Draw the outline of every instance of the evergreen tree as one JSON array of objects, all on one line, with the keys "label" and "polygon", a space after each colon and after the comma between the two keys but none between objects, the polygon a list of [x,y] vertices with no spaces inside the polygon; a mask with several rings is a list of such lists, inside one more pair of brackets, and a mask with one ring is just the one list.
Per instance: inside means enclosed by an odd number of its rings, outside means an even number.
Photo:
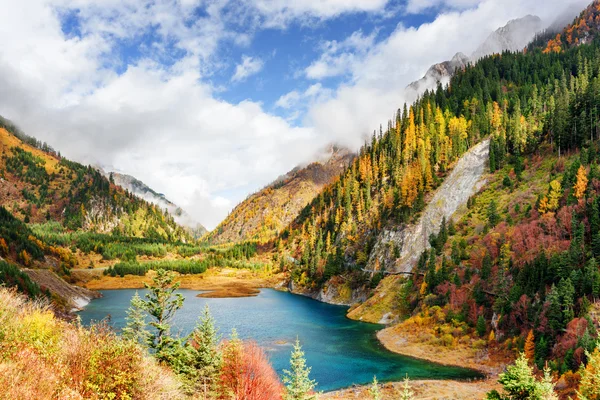
[{"label": "evergreen tree", "polygon": [[123,328],[122,336],[127,339],[138,343],[144,346],[148,346],[149,337],[149,333],[147,329],[145,303],[141,297],[140,299],[137,290],[130,302],[130,306],[127,312],[127,315],[125,319],[127,323],[125,328]]},{"label": "evergreen tree", "polygon": [[291,354],[290,365],[291,370],[283,370],[284,374],[283,381],[286,386],[286,393],[284,397],[285,400],[311,400],[316,399],[316,396],[312,393],[316,385],[315,381],[310,379],[309,376],[311,368],[306,366],[306,361],[299,340],[297,339]]},{"label": "evergreen tree", "polygon": [[404,380],[402,389],[402,393],[400,395],[400,400],[410,400],[414,399],[414,393],[410,388],[410,382],[407,374]]},{"label": "evergreen tree", "polygon": [[558,398],[554,392],[554,387],[547,369],[542,380],[538,382],[533,374],[533,368],[529,366],[525,354],[521,352],[514,365],[508,366],[506,372],[499,375],[499,381],[503,386],[503,390],[508,394],[502,395],[495,390],[487,394],[487,400],[557,400]]},{"label": "evergreen tree", "polygon": [[372,399],[375,400],[381,400],[382,398],[380,390],[376,376],[374,376],[372,384],[369,390],[369,394],[370,394]]},{"label": "evergreen tree", "polygon": [[480,337],[484,337],[486,333],[487,329],[485,319],[481,314],[478,318],[476,326],[476,329],[477,333]]},{"label": "evergreen tree", "polygon": [[500,221],[500,216],[497,209],[497,204],[495,200],[491,200],[489,204],[487,212],[488,220],[489,223],[491,227],[495,227]]},{"label": "evergreen tree", "polygon": [[155,356],[159,361],[171,364],[179,362],[176,359],[180,353],[181,341],[171,336],[170,331],[171,327],[170,323],[176,311],[180,309],[183,305],[184,299],[182,295],[174,292],[179,288],[179,282],[174,282],[175,276],[173,272],[162,269],[158,269],[150,284],[144,284],[149,291],[147,294],[144,307],[151,318],[149,325],[155,329],[149,334],[149,347],[155,352]]},{"label": "evergreen tree", "polygon": [[219,340],[220,338],[218,334],[208,305],[206,305],[198,323],[188,339],[190,349],[192,364],[194,368],[197,382],[206,397],[213,391],[217,376],[222,363],[222,355],[218,347]]}]

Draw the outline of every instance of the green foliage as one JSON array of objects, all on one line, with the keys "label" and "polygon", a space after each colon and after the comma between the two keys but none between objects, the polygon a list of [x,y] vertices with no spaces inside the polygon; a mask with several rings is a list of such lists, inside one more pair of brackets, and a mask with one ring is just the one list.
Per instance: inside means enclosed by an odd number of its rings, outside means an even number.
[{"label": "green foliage", "polygon": [[376,376],[373,376],[373,381],[369,390],[370,397],[374,400],[382,400],[382,395],[379,386]]},{"label": "green foliage", "polygon": [[145,308],[147,304],[141,299],[136,291],[135,295],[132,297],[130,306],[127,312],[126,321],[126,327],[123,328],[122,335],[124,338],[138,343],[144,347],[148,345],[150,339],[150,335],[147,329],[146,316]]},{"label": "green foliage", "polygon": [[177,355],[180,355],[181,341],[172,337],[170,333],[171,326],[170,323],[176,311],[182,307],[184,299],[180,293],[175,293],[179,287],[179,283],[174,281],[175,277],[174,273],[163,269],[158,269],[153,279],[151,284],[145,284],[149,292],[145,296],[144,306],[150,317],[149,325],[154,329],[150,331],[148,343],[150,348],[155,352],[155,357],[160,361],[168,364],[174,366],[180,361]]},{"label": "green foliage", "polygon": [[413,400],[414,398],[414,393],[411,389],[410,386],[410,382],[407,374],[404,380],[402,388],[402,392],[400,395],[399,400]]},{"label": "green foliage", "polygon": [[477,320],[476,329],[477,334],[481,337],[484,337],[487,332],[487,329],[485,319],[482,315],[480,315]]},{"label": "green foliage", "polygon": [[16,266],[0,259],[0,286],[12,287],[16,287],[19,292],[23,293],[32,298],[39,297],[44,294],[48,296],[49,292],[43,293],[38,284],[32,281],[27,274],[23,272]]},{"label": "green foliage", "polygon": [[284,370],[283,382],[286,386],[285,400],[309,400],[316,399],[316,395],[312,394],[316,385],[315,381],[310,379],[309,376],[311,368],[306,366],[306,361],[299,340],[297,339],[291,354],[290,365],[290,370]]},{"label": "green foliage", "polygon": [[216,383],[217,376],[220,370],[222,362],[222,355],[219,350],[218,346],[220,337],[217,333],[216,326],[207,304],[194,330],[190,335],[188,339],[189,349],[191,357],[191,365],[195,369],[194,379],[197,389],[202,391],[206,394],[214,392]]},{"label": "green foliage", "polygon": [[4,239],[4,240],[10,248],[9,250],[15,254],[18,254],[24,251],[34,259],[41,259],[44,255],[42,250],[35,241],[30,240],[30,236],[33,236],[32,231],[22,222],[17,219],[1,205],[0,208],[0,239]]},{"label": "green foliage", "polygon": [[551,381],[549,370],[545,370],[544,377],[541,381],[538,381],[533,374],[533,369],[528,365],[528,361],[524,354],[525,353],[521,353],[514,365],[507,367],[507,371],[499,375],[499,383],[503,384],[503,389],[507,395],[502,395],[495,391],[488,394],[487,399],[490,400],[548,400],[559,399],[554,392],[554,386]]}]

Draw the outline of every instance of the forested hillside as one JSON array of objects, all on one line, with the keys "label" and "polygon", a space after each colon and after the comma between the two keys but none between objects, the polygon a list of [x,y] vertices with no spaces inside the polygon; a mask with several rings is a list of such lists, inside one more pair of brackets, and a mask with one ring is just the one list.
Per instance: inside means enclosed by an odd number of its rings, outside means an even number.
[{"label": "forested hillside", "polygon": [[68,160],[52,150],[46,144],[41,144],[19,132],[9,124],[5,124],[8,129],[12,129],[18,136],[4,128],[0,128],[0,197],[4,206],[12,213],[27,223],[31,222],[58,221],[71,230],[81,229],[104,233],[114,233],[132,236],[172,240],[188,240],[188,234],[174,222],[173,218],[158,207],[140,199],[116,185],[97,170]]},{"label": "forested hillside", "polygon": [[[600,254],[600,170],[599,166],[600,58],[598,35],[600,2],[595,1],[566,31],[544,42],[542,35],[523,53],[508,53],[487,57],[455,75],[447,88],[425,93],[418,101],[398,112],[385,131],[376,132],[340,180],[326,188],[279,238],[277,248],[296,260],[281,259],[295,283],[308,288],[322,288],[332,276],[343,274],[351,289],[363,286],[380,287],[370,303],[357,316],[377,321],[391,309],[399,319],[413,316],[396,330],[419,329],[419,337],[429,333],[433,344],[447,346],[468,342],[467,348],[477,348],[477,336],[485,338],[484,345],[510,351],[524,351],[539,369],[547,365],[567,382],[560,393],[573,395],[581,376],[578,372],[596,346],[600,284],[598,261]],[[439,234],[428,237],[432,249],[424,252],[409,279],[387,278],[384,265],[376,273],[363,271],[377,237],[384,228],[413,223],[458,156],[485,137],[490,137],[489,183],[468,202],[468,213],[458,221],[443,221]]]}]

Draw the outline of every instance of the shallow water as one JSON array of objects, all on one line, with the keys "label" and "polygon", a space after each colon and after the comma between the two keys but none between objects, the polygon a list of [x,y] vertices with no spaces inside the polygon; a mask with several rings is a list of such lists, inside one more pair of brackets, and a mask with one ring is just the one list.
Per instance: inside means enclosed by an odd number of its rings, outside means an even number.
[{"label": "shallow water", "polygon": [[[234,327],[241,338],[254,340],[266,350],[276,371],[281,374],[283,369],[289,368],[289,356],[296,337],[300,339],[308,364],[312,367],[311,378],[318,382],[318,389],[325,391],[371,382],[375,374],[379,381],[402,380],[406,374],[412,379],[426,378],[433,379],[466,379],[480,377],[477,372],[459,368],[443,366],[395,354],[386,350],[377,340],[375,334],[382,326],[353,321],[345,318],[347,307],[325,304],[303,297],[264,288],[257,297],[216,299],[195,297],[198,291],[180,290],[185,298],[184,307],[179,311],[173,322],[176,331],[185,336],[192,330],[205,304],[209,305],[220,331],[227,336]],[[83,324],[101,320],[110,315],[110,323],[118,329],[123,327],[127,308],[135,290],[126,289],[102,291],[104,297],[92,301],[80,314]],[[145,291],[139,290],[140,296]]]}]

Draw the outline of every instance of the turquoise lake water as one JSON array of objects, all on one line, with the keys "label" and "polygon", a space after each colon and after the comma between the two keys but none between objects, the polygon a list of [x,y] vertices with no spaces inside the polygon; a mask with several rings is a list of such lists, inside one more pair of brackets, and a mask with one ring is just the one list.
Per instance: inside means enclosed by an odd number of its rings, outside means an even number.
[{"label": "turquoise lake water", "polygon": [[[327,391],[371,382],[375,374],[379,381],[402,380],[407,373],[410,379],[426,378],[431,379],[468,379],[480,377],[476,371],[438,365],[406,357],[387,351],[377,340],[375,334],[382,326],[353,321],[345,318],[347,307],[330,305],[307,298],[264,288],[258,296],[245,298],[212,299],[195,297],[199,291],[181,290],[185,298],[184,307],[179,311],[173,322],[175,332],[186,335],[193,329],[204,306],[208,304],[222,334],[228,335],[234,327],[241,338],[254,340],[266,350],[276,371],[281,374],[283,369],[289,368],[289,356],[296,337],[300,339],[308,364],[312,367],[311,378],[317,381],[319,390]],[[82,321],[86,325],[110,316],[110,322],[117,330],[123,327],[125,315],[135,290],[102,290],[103,297],[92,301],[80,314]],[[141,297],[145,290],[139,290]]]}]

